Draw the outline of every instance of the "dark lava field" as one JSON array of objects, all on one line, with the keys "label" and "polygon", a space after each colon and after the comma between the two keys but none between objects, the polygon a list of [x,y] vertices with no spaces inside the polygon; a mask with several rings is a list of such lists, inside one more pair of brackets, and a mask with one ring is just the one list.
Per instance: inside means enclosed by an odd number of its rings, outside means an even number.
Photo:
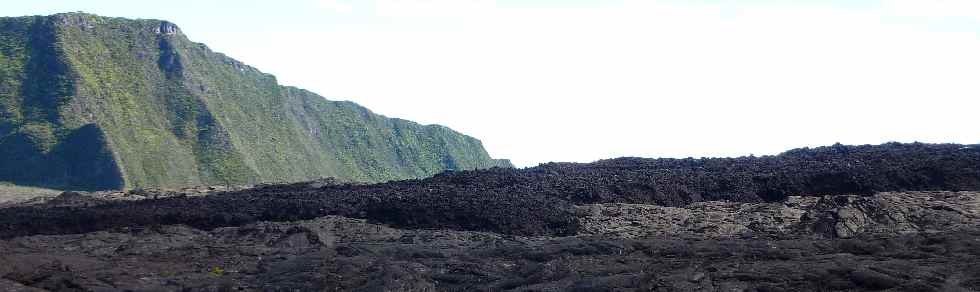
[{"label": "dark lava field", "polygon": [[125,192],[63,193],[59,196],[0,206],[0,291],[679,291],[980,291],[980,145],[890,143],[876,146],[832,146],[791,150],[775,156],[730,158],[676,159],[619,158],[589,163],[551,163],[529,168],[446,172],[431,178],[364,185],[324,181],[257,186],[239,190],[134,190]]}]

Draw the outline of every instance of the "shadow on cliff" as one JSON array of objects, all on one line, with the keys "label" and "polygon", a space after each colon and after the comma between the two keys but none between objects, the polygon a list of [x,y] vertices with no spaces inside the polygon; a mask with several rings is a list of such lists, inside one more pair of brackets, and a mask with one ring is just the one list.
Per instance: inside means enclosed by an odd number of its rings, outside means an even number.
[{"label": "shadow on cliff", "polygon": [[111,189],[121,189],[124,184],[121,173],[112,154],[106,146],[106,137],[100,128],[93,124],[88,124],[70,132],[48,151],[44,151],[44,146],[38,145],[36,139],[25,133],[14,134],[0,141],[0,181],[8,181],[18,185],[31,186],[58,189],[64,189],[71,185],[71,189],[83,191]]}]

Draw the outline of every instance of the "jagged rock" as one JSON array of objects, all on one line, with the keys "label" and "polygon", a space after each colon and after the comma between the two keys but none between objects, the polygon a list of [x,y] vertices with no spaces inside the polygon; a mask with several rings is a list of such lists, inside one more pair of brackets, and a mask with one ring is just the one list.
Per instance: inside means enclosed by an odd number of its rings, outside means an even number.
[{"label": "jagged rock", "polygon": [[10,280],[0,278],[0,291],[11,292],[40,292],[49,291],[43,289],[26,286],[20,283]]},{"label": "jagged rock", "polygon": [[53,207],[86,207],[93,206],[100,203],[101,199],[86,195],[79,192],[67,191],[56,196],[45,202],[45,205]]},{"label": "jagged rock", "polygon": [[0,242],[0,280],[0,287],[21,285],[63,291],[74,289],[109,290],[210,290],[223,289],[253,291],[284,290],[401,291],[457,291],[464,290],[567,291],[590,290],[640,291],[661,290],[702,291],[819,291],[837,290],[856,291],[890,289],[897,291],[972,291],[980,285],[980,273],[974,268],[980,265],[980,231],[975,224],[928,233],[911,233],[892,235],[861,233],[850,239],[804,236],[796,238],[715,237],[693,234],[630,239],[614,236],[525,237],[466,231],[397,229],[350,218],[330,216],[294,222],[266,222],[204,231],[178,225],[70,235],[20,237]]},{"label": "jagged rock", "polygon": [[159,35],[164,35],[168,36],[175,35],[179,32],[177,25],[167,21],[161,21],[159,26],[156,28],[155,33]]},{"label": "jagged rock", "polygon": [[596,204],[577,206],[576,213],[581,223],[580,234],[612,235],[628,238],[638,238],[659,236],[698,235],[715,238],[721,237],[756,236],[782,236],[811,233],[827,237],[850,238],[864,233],[883,234],[898,234],[930,230],[938,230],[980,224],[980,192],[896,192],[862,196],[845,195],[814,197],[790,197],[781,202],[755,203],[744,203],[716,201],[695,203],[684,207],[670,207],[635,204]]},{"label": "jagged rock", "polygon": [[[408,290],[433,291],[976,291],[980,287],[980,193],[971,187],[977,180],[973,152],[941,146],[888,145],[851,148],[842,146],[762,159],[708,160],[659,160],[623,159],[586,164],[553,164],[519,170],[450,171],[431,178],[366,185],[328,182],[267,184],[241,190],[207,187],[172,190],[143,189],[137,192],[66,193],[45,203],[0,207],[0,277],[26,286],[67,291],[74,289],[104,290],[385,291]],[[914,191],[954,185],[971,191]],[[892,160],[861,161],[894,155],[895,146],[901,154]]]},{"label": "jagged rock", "polygon": [[980,224],[980,192],[917,192],[895,193],[889,192],[866,197],[842,196],[826,196],[821,198],[803,218],[804,224],[818,233],[844,238],[848,238],[865,232],[894,234],[943,229],[951,227]]},{"label": "jagged rock", "polygon": [[836,215],[838,221],[835,225],[835,233],[837,237],[844,238],[850,238],[865,231],[865,227],[869,222],[870,220],[863,211],[858,209],[845,207],[837,210]]}]

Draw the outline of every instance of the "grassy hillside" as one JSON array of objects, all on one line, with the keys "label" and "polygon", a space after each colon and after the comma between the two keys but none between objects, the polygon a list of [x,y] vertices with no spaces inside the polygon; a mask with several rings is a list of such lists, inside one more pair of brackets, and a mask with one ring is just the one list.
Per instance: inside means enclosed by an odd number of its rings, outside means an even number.
[{"label": "grassy hillside", "polygon": [[309,91],[279,85],[274,77],[187,39],[173,23],[157,20],[135,20],[73,13],[48,16],[0,18],[0,179],[20,184],[72,189],[94,189],[211,184],[242,184],[275,181],[294,181],[328,177],[369,182],[429,176],[447,169],[470,169],[510,165],[490,158],[478,140],[437,125],[426,126],[403,120],[386,118],[350,102],[329,101]]}]

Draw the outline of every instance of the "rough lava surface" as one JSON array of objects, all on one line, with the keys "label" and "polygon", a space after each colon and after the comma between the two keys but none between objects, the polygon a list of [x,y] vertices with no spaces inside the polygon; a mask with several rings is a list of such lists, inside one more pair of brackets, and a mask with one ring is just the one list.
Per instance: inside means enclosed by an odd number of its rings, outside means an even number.
[{"label": "rough lava surface", "polygon": [[793,150],[776,156],[717,159],[615,159],[586,164],[545,164],[534,168],[449,172],[426,179],[364,185],[342,184],[326,181],[234,189],[210,188],[83,193],[67,192],[58,196],[4,205],[0,213],[0,291],[114,291],[118,290],[195,291],[671,291],[980,291],[980,149],[972,145],[887,144],[876,146],[836,146]]}]

